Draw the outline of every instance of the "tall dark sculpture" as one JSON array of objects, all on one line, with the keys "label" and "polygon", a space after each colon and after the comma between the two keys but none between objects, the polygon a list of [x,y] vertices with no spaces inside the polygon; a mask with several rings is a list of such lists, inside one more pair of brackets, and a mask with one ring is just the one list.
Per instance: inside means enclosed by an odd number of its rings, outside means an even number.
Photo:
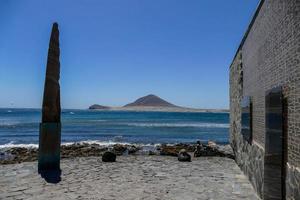
[{"label": "tall dark sculpture", "polygon": [[60,55],[59,40],[59,36],[58,23],[53,23],[52,31],[49,45],[47,65],[43,99],[42,112],[42,122],[40,125],[39,146],[38,169],[39,173],[50,171],[60,171],[60,155],[61,133],[61,118],[60,95],[60,87],[59,83],[60,73],[60,63],[59,59]]}]

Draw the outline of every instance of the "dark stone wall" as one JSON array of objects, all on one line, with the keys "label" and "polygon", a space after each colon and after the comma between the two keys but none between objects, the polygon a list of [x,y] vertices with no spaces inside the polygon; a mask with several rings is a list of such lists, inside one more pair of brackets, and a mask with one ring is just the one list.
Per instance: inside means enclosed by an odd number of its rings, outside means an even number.
[{"label": "dark stone wall", "polygon": [[[299,193],[300,189],[299,183],[300,177],[300,0],[265,0],[262,5],[255,19],[230,68],[230,104],[231,142],[237,157],[237,162],[241,168],[248,176],[260,196],[263,192],[263,187],[260,182],[263,182],[263,177],[265,142],[266,127],[265,118],[265,97],[267,91],[278,86],[282,86],[284,98],[286,98],[288,107],[287,112],[288,121],[287,126],[288,148],[286,190],[287,197],[291,199],[300,199]],[[240,102],[243,96],[251,96],[253,105],[253,144],[251,145],[245,142],[241,136],[240,131],[241,127],[240,123],[241,107]],[[256,167],[259,173],[253,171]],[[243,74],[241,83],[240,84],[241,74]]]},{"label": "dark stone wall", "polygon": [[[254,108],[253,125],[253,136],[255,141],[263,145],[265,140],[265,95],[266,91],[280,85],[285,86],[284,91],[285,95],[288,99],[289,111],[289,131],[290,161],[296,164],[300,164],[300,146],[299,130],[300,132],[299,120],[295,115],[300,109],[299,101],[300,95],[300,70],[299,66],[300,54],[300,22],[299,18],[300,12],[300,2],[297,0],[266,0],[259,13],[248,35],[242,48],[243,57],[242,58],[244,78],[244,95],[253,97]],[[299,151],[295,152],[295,148],[291,147],[296,147]],[[296,132],[296,128],[298,131],[298,138]]]},{"label": "dark stone wall", "polygon": [[239,166],[248,177],[254,188],[260,197],[262,197],[263,193],[264,164],[264,148],[254,141],[251,145],[245,140],[241,132],[242,128],[241,120],[242,112],[242,108],[241,103],[243,95],[243,81],[242,68],[243,70],[242,61],[242,55],[240,51],[236,57],[231,66],[230,71],[230,142],[235,154],[236,161]]}]

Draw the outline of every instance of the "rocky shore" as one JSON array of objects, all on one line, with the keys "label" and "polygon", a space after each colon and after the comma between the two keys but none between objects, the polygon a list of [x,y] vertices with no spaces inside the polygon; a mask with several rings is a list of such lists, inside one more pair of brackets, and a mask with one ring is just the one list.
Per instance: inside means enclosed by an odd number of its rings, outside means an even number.
[{"label": "rocky shore", "polygon": [[[150,155],[173,156],[177,156],[182,149],[191,154],[195,157],[202,157],[212,156],[234,158],[234,156],[231,147],[228,145],[218,145],[210,141],[208,144],[203,144],[198,141],[197,143],[187,144],[179,144],[169,145],[165,144],[154,146],[149,147],[149,146],[136,145],[122,144],[117,144],[106,146],[101,145],[97,144],[83,143],[75,143],[61,146],[61,159],[70,158],[83,157],[102,156],[104,152],[109,151],[113,152],[118,156],[133,154],[138,155]],[[11,147],[13,148],[0,149],[0,164],[13,164],[25,162],[29,162],[36,161],[38,157],[38,148]]]}]

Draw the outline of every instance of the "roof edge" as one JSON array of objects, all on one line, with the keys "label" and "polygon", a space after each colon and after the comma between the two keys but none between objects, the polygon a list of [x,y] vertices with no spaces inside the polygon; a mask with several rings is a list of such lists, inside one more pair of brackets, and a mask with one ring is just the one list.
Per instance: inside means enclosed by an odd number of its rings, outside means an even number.
[{"label": "roof edge", "polygon": [[242,39],[240,44],[239,45],[238,49],[237,49],[235,54],[233,58],[233,60],[230,65],[230,68],[233,64],[233,63],[239,52],[242,48],[249,34],[249,33],[253,26],[260,11],[265,1],[266,0],[260,0],[260,3],[259,3],[253,16]]}]

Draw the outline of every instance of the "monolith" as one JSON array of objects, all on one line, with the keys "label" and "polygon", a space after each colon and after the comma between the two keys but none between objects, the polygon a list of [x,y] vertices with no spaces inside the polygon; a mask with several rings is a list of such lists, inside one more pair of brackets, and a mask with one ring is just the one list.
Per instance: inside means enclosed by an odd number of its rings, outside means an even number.
[{"label": "monolith", "polygon": [[52,170],[56,170],[60,171],[60,155],[61,133],[61,118],[60,95],[60,87],[59,83],[60,75],[60,62],[59,33],[58,24],[54,22],[52,29],[50,40],[48,53],[48,57],[46,69],[46,76],[45,80],[43,101],[42,110],[42,122],[40,123],[39,144],[39,152],[38,167],[39,173],[42,171]]}]

